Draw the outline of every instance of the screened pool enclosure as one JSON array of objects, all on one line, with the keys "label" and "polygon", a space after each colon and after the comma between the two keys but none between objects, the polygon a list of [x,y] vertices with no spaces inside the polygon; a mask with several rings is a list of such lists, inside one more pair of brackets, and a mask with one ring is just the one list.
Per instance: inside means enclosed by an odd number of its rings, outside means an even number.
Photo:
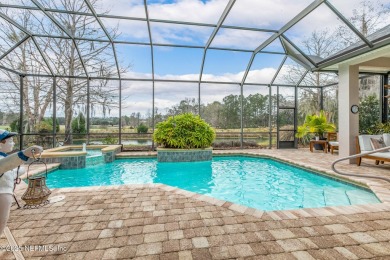
[{"label": "screened pool enclosure", "polygon": [[[345,60],[390,44],[390,1],[380,1],[374,4],[359,0],[273,1],[235,0],[123,0],[119,1],[97,0],[0,0],[0,65],[2,104],[0,112],[1,127],[20,133],[19,140],[20,148],[36,143],[48,147],[69,144],[122,144],[129,149],[154,149],[152,134],[157,123],[171,116],[186,112],[198,114],[215,128],[217,133],[216,148],[233,147],[297,147],[298,140],[295,136],[298,125],[302,124],[306,115],[325,109],[329,120],[337,125],[338,115],[338,71],[332,66]],[[388,70],[367,70],[360,71],[360,98],[374,97],[378,100],[372,108],[378,122],[387,121],[388,113],[387,98]]]}]

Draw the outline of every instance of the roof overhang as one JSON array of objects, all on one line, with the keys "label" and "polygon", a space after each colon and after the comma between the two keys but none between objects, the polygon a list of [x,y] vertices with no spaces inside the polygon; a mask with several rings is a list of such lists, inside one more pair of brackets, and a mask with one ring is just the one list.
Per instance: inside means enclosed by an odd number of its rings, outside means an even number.
[{"label": "roof overhang", "polygon": [[363,47],[340,56],[332,60],[327,61],[325,60],[319,63],[319,66],[317,70],[332,71],[337,71],[340,64],[353,65],[359,65],[359,70],[360,72],[388,74],[390,71],[390,39],[387,39],[376,43],[373,48]]}]

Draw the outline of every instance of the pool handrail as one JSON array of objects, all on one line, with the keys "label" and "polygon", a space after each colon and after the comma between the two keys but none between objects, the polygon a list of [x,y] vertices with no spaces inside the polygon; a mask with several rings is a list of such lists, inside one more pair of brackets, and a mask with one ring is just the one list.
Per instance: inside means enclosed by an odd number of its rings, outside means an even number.
[{"label": "pool handrail", "polygon": [[[362,174],[358,174],[344,173],[339,171],[335,168],[335,164],[339,163],[338,162],[350,159],[358,158],[366,155],[378,152],[387,150],[387,152],[390,148],[390,146],[389,146],[371,151],[366,152],[357,154],[355,155],[348,156],[337,160],[333,162],[331,166],[332,170],[338,174],[346,176],[362,177],[369,178],[384,180],[388,182],[390,182],[390,178],[383,177],[379,176],[374,176]],[[380,158],[377,159],[380,161]]]}]

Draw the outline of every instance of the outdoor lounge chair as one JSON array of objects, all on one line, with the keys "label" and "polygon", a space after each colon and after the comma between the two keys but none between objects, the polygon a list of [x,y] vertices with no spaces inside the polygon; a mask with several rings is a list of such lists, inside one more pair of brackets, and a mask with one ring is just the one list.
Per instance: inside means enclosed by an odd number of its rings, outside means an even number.
[{"label": "outdoor lounge chair", "polygon": [[[356,139],[356,145],[357,153],[361,153],[365,152],[372,151],[374,150],[371,143],[371,137],[379,140],[382,136],[385,146],[390,146],[390,134],[384,134],[382,135],[359,135]],[[372,154],[366,155],[359,158],[357,158],[357,165],[360,166],[363,158],[375,160],[375,164],[378,165],[379,163],[390,162],[390,152],[378,152]]]},{"label": "outdoor lounge chair", "polygon": [[328,133],[327,135],[328,147],[328,151],[330,151],[332,155],[334,151],[339,149],[338,134],[339,133]]}]

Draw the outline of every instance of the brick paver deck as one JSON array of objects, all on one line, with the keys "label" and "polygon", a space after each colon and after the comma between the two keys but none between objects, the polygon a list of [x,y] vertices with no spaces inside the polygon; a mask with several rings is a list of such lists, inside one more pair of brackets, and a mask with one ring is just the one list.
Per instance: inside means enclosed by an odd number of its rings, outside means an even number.
[{"label": "brick paver deck", "polygon": [[[160,184],[128,185],[101,187],[54,189],[52,196],[60,194],[66,195],[65,200],[38,209],[24,210],[13,209],[8,224],[12,234],[26,259],[214,259],[240,258],[267,259],[356,259],[367,258],[390,259],[390,185],[384,182],[362,178],[354,178],[354,182],[365,183],[386,203],[368,205],[333,207],[265,212],[200,195]],[[261,150],[243,151],[252,154],[261,154],[283,159],[330,173],[330,163],[338,156],[321,153],[310,153],[306,148],[297,150]],[[373,162],[368,161],[361,167],[344,164],[338,167],[351,172],[366,173],[390,177],[389,164],[375,166]],[[0,259],[16,259],[13,253],[0,249]],[[0,240],[0,246],[7,246],[7,241],[3,236]]]}]

